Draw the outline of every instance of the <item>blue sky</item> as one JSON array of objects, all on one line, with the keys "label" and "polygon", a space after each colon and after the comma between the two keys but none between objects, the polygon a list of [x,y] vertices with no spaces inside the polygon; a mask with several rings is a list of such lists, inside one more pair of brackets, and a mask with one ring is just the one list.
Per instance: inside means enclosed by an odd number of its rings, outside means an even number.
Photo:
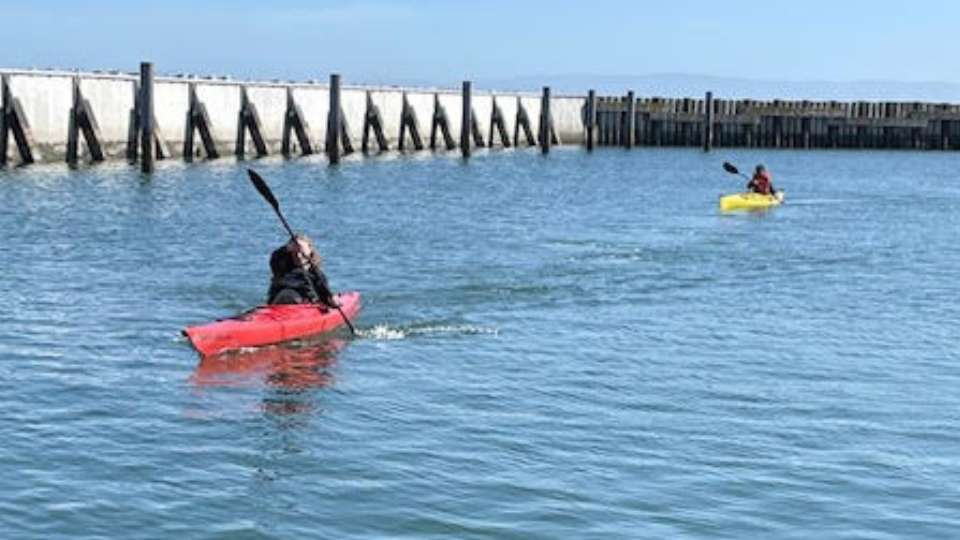
[{"label": "blue sky", "polygon": [[100,0],[0,0],[0,14],[5,22],[0,67],[56,67],[135,71],[141,58],[154,61],[160,73],[222,74],[248,78],[325,79],[330,72],[341,72],[349,82],[450,83],[465,79],[504,79],[518,76],[572,74],[633,75],[674,72],[768,79],[809,80],[879,79],[960,83],[960,3],[943,0],[915,0],[911,2],[843,0],[776,1],[742,0],[668,0],[652,2],[617,0],[485,1],[395,0],[166,0],[159,2]]}]

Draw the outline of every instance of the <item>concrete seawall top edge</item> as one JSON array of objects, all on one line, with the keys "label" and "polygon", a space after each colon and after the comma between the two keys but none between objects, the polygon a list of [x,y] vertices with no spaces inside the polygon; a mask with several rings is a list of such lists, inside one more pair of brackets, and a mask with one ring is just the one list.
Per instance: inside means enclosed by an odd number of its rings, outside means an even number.
[{"label": "concrete seawall top edge", "polygon": [[[301,81],[276,79],[272,80],[236,79],[226,76],[187,74],[171,75],[154,75],[155,82],[187,84],[194,83],[210,86],[261,88],[291,88],[327,90],[330,84],[316,79]],[[88,80],[100,80],[134,82],[139,81],[139,73],[125,72],[118,70],[100,70],[86,71],[54,68],[46,69],[0,68],[0,75],[9,75],[19,77],[55,78],[76,77]],[[421,94],[461,95],[460,87],[384,85],[370,84],[342,84],[343,90],[383,92],[405,92]],[[736,102],[769,102],[800,103],[807,101],[814,103],[836,103],[843,104],[864,103],[921,104],[930,105],[956,105],[950,102],[934,101],[879,100],[875,99],[859,100],[820,100],[729,98],[714,94],[715,101]],[[474,96],[517,96],[527,98],[541,98],[540,92],[498,89],[479,89],[474,87],[473,92]],[[658,99],[672,101],[682,101],[686,99],[702,101],[703,97],[668,97],[640,92],[635,92],[636,99]],[[552,98],[586,100],[587,94],[552,93]],[[597,99],[623,99],[626,92],[618,94],[597,94]]]},{"label": "concrete seawall top edge", "polygon": [[[330,84],[316,80],[296,81],[271,80],[271,81],[238,79],[222,76],[209,76],[190,74],[172,76],[157,75],[153,79],[158,82],[181,83],[200,83],[205,85],[238,86],[269,88],[313,88],[328,89]],[[0,68],[0,75],[39,77],[79,77],[85,79],[92,79],[135,82],[139,80],[139,74],[114,70],[108,71],[87,71],[60,69],[36,69]],[[461,89],[449,87],[422,87],[391,85],[343,84],[342,88],[346,90],[364,90],[384,92],[391,91],[461,95]],[[531,97],[540,97],[540,93],[510,90],[473,89],[474,95],[501,95]],[[586,95],[566,94],[554,94],[552,98],[569,99],[585,99]]]}]

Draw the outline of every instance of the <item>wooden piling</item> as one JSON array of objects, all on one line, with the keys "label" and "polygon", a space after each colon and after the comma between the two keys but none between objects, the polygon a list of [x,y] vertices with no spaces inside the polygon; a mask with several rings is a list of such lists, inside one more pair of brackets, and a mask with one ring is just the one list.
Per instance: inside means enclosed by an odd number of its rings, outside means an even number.
[{"label": "wooden piling", "polygon": [[705,96],[702,135],[702,141],[703,151],[708,153],[712,151],[713,141],[714,107],[713,95],[711,91],[707,91]]},{"label": "wooden piling", "polygon": [[626,113],[624,127],[624,147],[627,149],[631,149],[635,146],[636,124],[636,101],[634,91],[630,90],[627,94],[626,99]]},{"label": "wooden piling", "polygon": [[351,154],[355,151],[350,134],[351,132],[348,121],[341,106],[339,114],[340,118],[339,145],[340,143],[340,156],[346,156]]},{"label": "wooden piling", "polygon": [[366,92],[366,106],[361,147],[363,153],[368,155],[369,149],[369,137],[372,130],[378,145],[379,152],[386,152],[389,148],[388,143],[383,130],[383,123],[379,108],[373,101],[370,91]]},{"label": "wooden piling", "polygon": [[552,140],[552,124],[550,110],[550,87],[544,85],[541,100],[541,111],[539,131],[540,139],[541,152],[545,155],[549,153],[550,147]]},{"label": "wooden piling", "polygon": [[434,112],[432,117],[430,139],[430,150],[437,150],[438,134],[442,135],[445,144],[446,150],[450,151],[456,147],[456,143],[450,131],[449,122],[445,109],[440,102],[438,94],[434,94]]},{"label": "wooden piling", "polygon": [[422,150],[424,146],[421,139],[419,123],[415,111],[408,101],[407,94],[404,92],[402,96],[402,110],[399,135],[398,140],[398,149],[401,153],[405,151],[405,145],[406,135],[408,132],[412,141],[416,151]]},{"label": "wooden piling", "polygon": [[625,102],[624,104],[625,99],[621,96],[616,98],[617,108],[615,112],[611,116],[612,140],[610,145],[623,146],[624,142],[624,135],[623,135],[625,119]]},{"label": "wooden piling", "polygon": [[68,164],[74,165],[78,162],[79,148],[78,140],[79,136],[78,113],[80,99],[79,90],[79,78],[75,75],[71,80],[72,88],[72,107],[69,115],[68,136],[66,152],[66,160]]},{"label": "wooden piling", "polygon": [[191,82],[188,87],[189,101],[189,107],[183,153],[185,161],[192,162],[194,153],[194,136],[195,132],[199,133],[203,149],[207,159],[219,159],[219,152],[213,134],[212,124],[205,105],[197,96],[195,83]]},{"label": "wooden piling", "polygon": [[311,155],[315,152],[313,142],[311,139],[309,125],[299,106],[296,102],[291,87],[286,87],[286,110],[284,120],[281,147],[282,156],[290,157],[292,152],[292,139],[291,134],[295,135],[299,146],[301,155]]},{"label": "wooden piling", "polygon": [[105,158],[102,146],[102,136],[94,114],[88,101],[84,98],[81,90],[79,77],[74,76],[72,80],[72,96],[73,104],[70,114],[66,160],[68,164],[76,165],[79,158],[79,139],[82,134],[87,146],[91,160],[95,162],[102,162]]},{"label": "wooden piling", "polygon": [[9,76],[3,73],[0,77],[0,101],[3,101],[0,105],[0,166],[4,166],[7,164],[8,156],[9,128],[7,121],[9,92],[8,87]]},{"label": "wooden piling", "polygon": [[607,143],[607,125],[606,118],[609,113],[605,110],[600,110],[605,107],[606,99],[602,97],[597,99],[597,109],[595,113],[596,119],[596,124],[595,128],[596,134],[596,146],[605,146]]},{"label": "wooden piling", "polygon": [[492,108],[490,124],[489,143],[490,147],[494,146],[495,135],[499,134],[501,145],[504,148],[509,148],[511,145],[510,137],[505,125],[505,121],[501,110],[498,103],[495,95],[492,100]]},{"label": "wooden piling", "polygon": [[592,89],[588,91],[584,123],[586,132],[586,150],[592,152],[596,142],[597,128],[597,109],[596,92]]},{"label": "wooden piling", "polygon": [[340,138],[342,127],[341,104],[341,74],[331,74],[329,88],[329,106],[326,139],[326,150],[328,157],[329,163],[334,165],[340,162],[341,155]]},{"label": "wooden piling", "polygon": [[249,132],[257,153],[257,157],[266,157],[269,153],[266,143],[262,134],[262,127],[258,113],[254,103],[249,100],[246,86],[241,86],[240,90],[241,94],[241,106],[238,118],[238,126],[237,137],[235,147],[235,155],[242,160],[245,156],[246,142],[246,133]]},{"label": "wooden piling", "polygon": [[[517,111],[514,135],[514,142],[518,148],[521,140],[525,140],[528,146],[537,146],[537,139],[534,137],[529,115],[525,107],[522,102],[522,100],[518,95],[517,100]],[[522,130],[523,139],[520,138]]]},{"label": "wooden piling", "polygon": [[603,146],[605,143],[605,123],[604,119],[607,112],[603,110],[605,98],[595,96],[593,116],[594,120],[593,128],[594,134],[594,149],[597,146]]},{"label": "wooden piling", "polygon": [[149,62],[142,62],[140,68],[140,90],[139,109],[140,115],[139,119],[140,129],[140,157],[141,171],[145,173],[152,173],[155,167],[154,159],[154,85],[153,64]]},{"label": "wooden piling", "polygon": [[840,141],[839,126],[831,124],[827,126],[828,133],[827,134],[827,147],[831,149],[835,149],[839,147]]},{"label": "wooden piling", "polygon": [[473,138],[473,141],[476,147],[482,148],[486,146],[482,133],[479,126],[479,122],[476,114],[472,110],[471,115],[471,134]]},{"label": "wooden piling", "polygon": [[463,158],[470,158],[472,149],[471,139],[473,122],[472,109],[472,83],[469,81],[463,81],[462,86],[462,117],[460,139],[461,151]]},{"label": "wooden piling", "polygon": [[773,117],[773,142],[772,146],[779,149],[783,147],[783,117],[778,115]]}]

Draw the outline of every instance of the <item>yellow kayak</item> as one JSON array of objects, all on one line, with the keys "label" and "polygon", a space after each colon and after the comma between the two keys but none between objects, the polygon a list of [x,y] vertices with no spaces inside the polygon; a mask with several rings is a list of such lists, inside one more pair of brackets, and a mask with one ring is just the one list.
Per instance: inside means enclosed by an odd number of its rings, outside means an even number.
[{"label": "yellow kayak", "polygon": [[766,195],[750,192],[727,195],[720,198],[720,208],[722,212],[731,211],[761,209],[779,205],[783,202],[785,195],[784,190],[779,190],[773,195]]}]

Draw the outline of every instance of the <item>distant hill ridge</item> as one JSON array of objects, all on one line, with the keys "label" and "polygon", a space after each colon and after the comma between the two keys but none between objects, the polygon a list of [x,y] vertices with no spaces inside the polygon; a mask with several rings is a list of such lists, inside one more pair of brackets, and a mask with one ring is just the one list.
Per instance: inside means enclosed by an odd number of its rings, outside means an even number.
[{"label": "distant hill ridge", "polygon": [[479,80],[475,83],[478,88],[496,90],[538,91],[547,84],[554,94],[583,94],[592,88],[602,95],[619,95],[633,89],[638,96],[683,97],[699,97],[709,90],[718,98],[746,98],[759,99],[865,101],[911,101],[960,103],[960,84],[944,82],[913,82],[886,80],[831,81],[813,81],[767,80],[678,73],[663,73],[633,76],[569,74],[565,75],[533,76]]}]

